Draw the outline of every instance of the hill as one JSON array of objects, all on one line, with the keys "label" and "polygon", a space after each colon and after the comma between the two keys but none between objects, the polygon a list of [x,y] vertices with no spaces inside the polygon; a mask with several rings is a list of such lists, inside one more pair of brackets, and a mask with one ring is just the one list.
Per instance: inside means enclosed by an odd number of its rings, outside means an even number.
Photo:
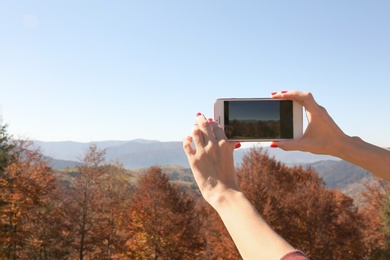
[{"label": "hill", "polygon": [[[121,163],[126,169],[133,170],[136,175],[148,167],[157,165],[163,168],[170,175],[173,180],[189,185],[193,185],[193,179],[186,156],[182,148],[182,142],[161,142],[153,140],[146,140],[138,139],[130,141],[107,141],[91,143],[67,142],[44,142],[36,141],[35,144],[41,148],[43,154],[50,157],[49,159],[54,169],[72,168],[80,164],[80,159],[91,144],[95,144],[102,149],[106,149],[106,159],[110,161],[115,161]],[[364,183],[373,181],[371,173],[350,163],[328,156],[315,155],[310,153],[296,152],[297,151],[287,152],[280,149],[272,149],[266,147],[262,148],[272,157],[290,166],[297,165],[301,165],[314,168],[323,179],[327,187],[333,189],[339,189],[344,193],[360,201],[360,193],[364,188]],[[250,148],[242,148],[235,151],[234,154],[236,165],[240,164],[243,156],[247,153]]]},{"label": "hill", "polygon": [[[57,160],[61,160],[79,162],[85,152],[90,145],[95,144],[101,149],[106,149],[106,159],[120,162],[126,169],[143,168],[155,165],[176,165],[188,168],[189,166],[187,159],[182,147],[182,142],[162,142],[151,140],[146,140],[138,139],[130,141],[109,141],[85,143],[75,142],[49,142],[35,141],[35,144],[41,148],[43,154]],[[310,153],[296,152],[286,152],[280,149],[272,149],[264,147],[268,152],[270,156],[287,164],[294,164],[311,163],[323,160],[334,160],[334,158],[329,156],[314,155]],[[243,155],[251,148],[242,148],[235,151],[235,160],[236,164],[240,163]]]},{"label": "hill", "polygon": [[361,194],[365,189],[365,185],[374,181],[374,177],[372,173],[353,164],[342,160],[337,161],[321,161],[305,165],[305,167],[311,167],[315,169],[318,174],[324,181],[327,188],[334,189],[338,189],[347,195],[354,199],[356,205],[362,205],[363,199]]}]

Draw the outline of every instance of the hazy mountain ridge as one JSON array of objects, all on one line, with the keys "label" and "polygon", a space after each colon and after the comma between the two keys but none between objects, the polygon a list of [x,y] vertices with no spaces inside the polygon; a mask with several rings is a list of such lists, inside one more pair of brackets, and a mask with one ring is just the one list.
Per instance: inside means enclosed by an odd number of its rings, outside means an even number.
[{"label": "hazy mountain ridge", "polygon": [[318,174],[324,181],[327,187],[331,189],[339,189],[345,194],[351,197],[355,200],[355,205],[360,205],[364,204],[364,200],[361,193],[366,190],[365,185],[374,182],[374,175],[368,171],[353,164],[346,161],[341,160],[339,161],[321,161],[305,165],[314,168]]},{"label": "hazy mountain ridge", "polygon": [[[49,159],[54,169],[60,169],[80,165],[80,160],[91,144],[95,144],[102,149],[106,149],[106,159],[110,161],[116,161],[122,164],[126,169],[141,169],[156,165],[161,166],[175,166],[181,172],[191,173],[188,171],[189,165],[186,156],[183,150],[181,142],[162,142],[138,139],[131,141],[109,141],[88,143],[68,142],[42,142],[36,141],[35,144],[41,148],[43,154],[50,157]],[[270,156],[290,166],[297,165],[314,168],[323,179],[327,187],[333,189],[339,189],[348,195],[354,197],[359,196],[359,192],[364,189],[364,183],[373,181],[372,174],[365,170],[352,164],[333,157],[293,151],[287,152],[280,149],[273,149],[266,147],[262,147]],[[234,154],[236,165],[240,164],[244,155],[248,152],[250,148],[242,148],[236,150]],[[190,179],[193,176],[188,176],[184,178]]]},{"label": "hazy mountain ridge", "polygon": [[309,164],[308,165],[314,168],[318,172],[319,176],[323,178],[329,188],[337,188],[344,187],[352,183],[363,179],[370,180],[374,176],[370,172],[351,163],[342,160],[340,161],[322,161]]},{"label": "hazy mountain ridge", "polygon": [[[90,145],[95,144],[101,149],[106,149],[106,159],[117,161],[123,164],[125,168],[131,169],[136,168],[143,168],[155,165],[176,165],[184,167],[189,167],[188,161],[182,147],[182,142],[163,142],[138,139],[130,141],[108,141],[84,143],[67,141],[68,142],[49,142],[35,141],[35,144],[41,148],[43,154],[50,157],[58,160],[79,161],[87,150]],[[291,164],[311,163],[323,160],[334,160],[334,158],[329,156],[313,155],[315,154],[292,151],[294,152],[286,152],[280,149],[272,149],[265,146],[263,149],[267,151],[271,157],[274,157],[278,160],[290,165]],[[244,154],[248,152],[250,148],[242,148],[236,150],[234,154],[236,164],[240,164]]]}]

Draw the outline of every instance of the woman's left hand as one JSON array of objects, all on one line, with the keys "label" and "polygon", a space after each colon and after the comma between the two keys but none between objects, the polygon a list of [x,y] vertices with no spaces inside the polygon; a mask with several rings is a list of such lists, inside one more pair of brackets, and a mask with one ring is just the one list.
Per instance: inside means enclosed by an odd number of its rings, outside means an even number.
[{"label": "woman's left hand", "polygon": [[[215,122],[211,119],[207,120],[203,114],[198,113],[196,117],[197,123],[192,130],[192,135],[184,139],[183,143],[183,147],[188,159],[196,181],[203,197],[212,205],[223,197],[224,193],[230,190],[239,190],[234,169],[234,164],[233,153],[234,149],[240,147],[240,143],[228,140],[222,128]],[[194,143],[195,147],[193,146],[192,142]]]}]

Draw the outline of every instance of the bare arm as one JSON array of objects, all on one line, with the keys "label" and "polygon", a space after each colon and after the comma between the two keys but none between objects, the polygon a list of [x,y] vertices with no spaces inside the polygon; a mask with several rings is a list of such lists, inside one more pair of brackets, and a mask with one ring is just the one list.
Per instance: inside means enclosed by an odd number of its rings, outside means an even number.
[{"label": "bare arm", "polygon": [[358,137],[347,137],[339,148],[335,150],[333,155],[342,159],[350,162],[361,167],[382,178],[390,181],[390,150],[373,145],[364,141]]},{"label": "bare arm", "polygon": [[242,192],[238,191],[230,191],[219,197],[219,200],[215,201],[211,204],[221,217],[226,227],[229,232],[243,259],[280,259],[281,257],[294,250],[294,248],[289,244],[273,230],[270,227],[254,208]]},{"label": "bare arm", "polygon": [[[199,115],[196,117],[198,124],[193,127],[192,136],[187,137],[183,142],[183,147],[187,155],[196,181],[205,200],[218,212],[235,243],[241,255],[245,259],[279,259],[289,252],[295,249],[276,233],[270,227],[254,208],[246,197],[240,190],[237,184],[236,177],[234,170],[233,153],[235,147],[238,143],[228,141],[223,131],[215,122],[207,121],[203,115]],[[191,143],[194,142],[195,148]]]},{"label": "bare arm", "polygon": [[390,180],[390,150],[386,149],[367,143],[357,137],[351,137],[345,134],[337,125],[329,115],[325,109],[316,103],[311,93],[307,92],[293,91],[282,91],[284,92],[273,93],[272,96],[274,98],[294,100],[305,107],[307,116],[309,123],[305,132],[299,139],[288,141],[274,142],[273,144],[284,150],[297,150],[315,153],[316,154],[325,154],[335,156],[359,166],[371,172],[379,177]]}]

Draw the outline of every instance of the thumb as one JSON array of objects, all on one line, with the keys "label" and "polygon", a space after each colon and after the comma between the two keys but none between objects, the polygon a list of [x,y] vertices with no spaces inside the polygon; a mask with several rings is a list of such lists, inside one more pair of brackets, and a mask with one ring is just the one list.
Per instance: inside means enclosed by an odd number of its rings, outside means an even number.
[{"label": "thumb", "polygon": [[299,150],[299,143],[296,139],[294,140],[277,141],[273,141],[270,146],[272,148],[279,148],[286,151]]}]

